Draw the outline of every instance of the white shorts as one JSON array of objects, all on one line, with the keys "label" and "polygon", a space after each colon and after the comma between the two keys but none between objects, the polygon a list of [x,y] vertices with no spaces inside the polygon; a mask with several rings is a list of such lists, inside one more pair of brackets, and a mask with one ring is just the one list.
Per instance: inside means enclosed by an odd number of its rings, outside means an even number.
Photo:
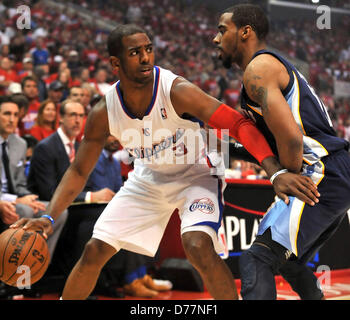
[{"label": "white shorts", "polygon": [[104,241],[119,250],[123,249],[150,256],[154,256],[158,248],[168,222],[174,210],[178,208],[181,221],[181,234],[190,231],[203,231],[211,236],[215,250],[219,254],[223,252],[224,248],[218,237],[218,230],[221,226],[224,203],[223,194],[226,184],[223,177],[211,176],[209,171],[204,174],[202,169],[198,175],[182,175],[170,182],[166,181],[160,182],[152,177],[139,173],[135,170],[129,174],[128,180],[107,206],[96,222],[92,237]]}]

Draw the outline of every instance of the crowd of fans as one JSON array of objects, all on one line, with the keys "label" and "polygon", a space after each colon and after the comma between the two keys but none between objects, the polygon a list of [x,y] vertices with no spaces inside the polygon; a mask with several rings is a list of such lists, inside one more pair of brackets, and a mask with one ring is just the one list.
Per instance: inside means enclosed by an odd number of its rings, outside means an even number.
[{"label": "crowd of fans", "polygon": [[[47,99],[57,107],[68,95],[72,87],[84,87],[84,106],[87,114],[93,105],[117,79],[110,66],[106,46],[108,31],[82,18],[77,11],[73,13],[42,1],[26,0],[28,1],[4,1],[0,6],[0,94],[22,92],[29,101],[29,108],[23,110],[18,131],[20,135],[31,134],[41,139],[57,128],[57,117],[51,109]],[[152,34],[156,52],[156,64],[169,69],[193,82],[210,94],[220,99],[234,108],[239,106],[241,72],[237,69],[225,70],[217,60],[215,51],[211,41],[216,32],[217,16],[207,8],[196,5],[189,5],[190,1],[150,0],[108,0],[104,1],[90,0],[60,1],[86,11],[98,19],[102,19],[110,24],[135,22],[143,26]],[[310,84],[315,88],[325,103],[338,134],[350,141],[350,98],[335,98],[334,93],[334,80],[350,81],[350,16],[345,16],[332,30],[317,30],[316,23],[292,19],[283,23],[272,19],[269,45],[292,57],[308,63]],[[27,4],[31,9],[31,28],[20,30],[16,28],[16,22],[19,16],[16,9],[19,4]],[[345,2],[334,1],[335,5],[342,7]],[[38,130],[38,126],[46,128]]]}]

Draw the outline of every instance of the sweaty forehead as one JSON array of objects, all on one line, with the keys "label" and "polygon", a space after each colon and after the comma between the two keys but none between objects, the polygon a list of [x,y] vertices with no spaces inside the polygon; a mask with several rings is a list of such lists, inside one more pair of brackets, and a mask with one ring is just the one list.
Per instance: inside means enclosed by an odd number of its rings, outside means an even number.
[{"label": "sweaty forehead", "polygon": [[235,27],[235,25],[232,21],[232,19],[233,13],[227,12],[225,13],[223,13],[219,19],[218,27],[222,26],[229,27]]},{"label": "sweaty forehead", "polygon": [[151,42],[148,36],[144,33],[138,33],[128,36],[124,36],[122,40],[124,48],[127,49],[131,48],[144,46],[150,44]]}]

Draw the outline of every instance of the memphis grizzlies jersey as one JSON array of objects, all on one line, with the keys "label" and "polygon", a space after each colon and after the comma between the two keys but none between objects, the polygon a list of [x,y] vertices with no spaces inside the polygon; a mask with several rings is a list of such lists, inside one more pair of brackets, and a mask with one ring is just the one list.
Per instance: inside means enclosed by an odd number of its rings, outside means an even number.
[{"label": "memphis grizzlies jersey", "polygon": [[116,82],[106,94],[106,100],[110,133],[117,138],[125,150],[126,150],[135,158],[134,167],[141,166],[146,167],[154,171],[171,175],[185,171],[195,164],[202,164],[208,166],[205,148],[205,138],[199,121],[192,121],[191,118],[185,119],[178,116],[172,105],[170,97],[170,93],[173,82],[178,76],[167,70],[155,65],[154,70],[154,82],[152,99],[143,118],[141,119],[136,118],[125,106],[120,88],[120,81]]},{"label": "memphis grizzlies jersey", "polygon": [[[264,54],[271,54],[281,62],[287,69],[290,79],[288,85],[282,92],[303,135],[303,159],[306,164],[311,166],[317,163],[324,157],[340,150],[348,150],[349,144],[346,140],[339,138],[333,128],[331,120],[323,103],[314,90],[300,72],[290,63],[278,54],[265,50],[260,50],[253,55],[253,60],[257,55]],[[278,155],[275,139],[263,119],[261,107],[249,98],[243,85],[241,96],[241,104],[242,108],[253,113],[257,126],[264,135],[269,143],[274,153]]]}]

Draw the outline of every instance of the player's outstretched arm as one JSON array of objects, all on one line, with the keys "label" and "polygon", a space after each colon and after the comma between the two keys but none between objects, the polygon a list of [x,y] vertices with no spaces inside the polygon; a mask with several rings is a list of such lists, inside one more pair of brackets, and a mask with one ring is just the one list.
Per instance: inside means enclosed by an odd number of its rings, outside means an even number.
[{"label": "player's outstretched arm", "polygon": [[[230,107],[223,104],[219,101],[204,92],[196,86],[183,78],[177,78],[174,82],[171,92],[171,101],[179,117],[186,112],[198,118],[216,129],[228,129],[230,135],[240,142],[245,148],[259,163],[270,177],[275,173],[283,168],[276,159],[262,133],[258,130],[253,121],[244,117],[238,112]],[[275,179],[274,188],[278,196],[287,203],[289,202],[288,195],[296,196],[310,205],[314,205],[318,200],[319,194],[316,187],[309,178],[297,174],[285,173],[280,175]]]},{"label": "player's outstretched arm", "polygon": [[[201,89],[183,78],[177,78],[174,82],[171,92],[171,100],[174,107],[179,116],[185,113],[188,113],[198,118],[212,127],[219,129],[228,129],[230,135],[242,144],[249,153],[261,164],[264,159],[275,156],[264,137],[251,120],[244,117],[237,111],[230,107],[223,104],[218,100],[202,91]],[[270,177],[274,172],[269,171],[269,168],[264,168]]]},{"label": "player's outstretched arm", "polygon": [[[105,98],[102,98],[100,102],[94,106],[90,112],[86,123],[84,137],[80,145],[74,161],[67,170],[56,190],[47,208],[47,214],[51,216],[54,220],[68,207],[81,191],[84,187],[88,178],[96,163],[104,146],[106,140],[109,134],[109,130],[107,112]],[[49,219],[45,218],[39,218],[35,219],[21,219],[11,226],[12,228],[23,227],[26,229],[33,229],[37,231],[43,231],[46,235],[52,232],[51,223]]]}]

